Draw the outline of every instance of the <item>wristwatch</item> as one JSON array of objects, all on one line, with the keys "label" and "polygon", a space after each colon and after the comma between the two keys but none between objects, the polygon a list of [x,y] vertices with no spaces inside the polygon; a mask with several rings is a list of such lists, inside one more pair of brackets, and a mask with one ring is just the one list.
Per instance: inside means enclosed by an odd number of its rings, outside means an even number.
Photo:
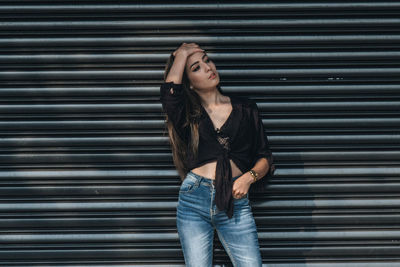
[{"label": "wristwatch", "polygon": [[252,169],[248,171],[250,172],[249,173],[253,176],[254,180],[254,182],[256,182],[258,177],[258,173],[256,172]]}]

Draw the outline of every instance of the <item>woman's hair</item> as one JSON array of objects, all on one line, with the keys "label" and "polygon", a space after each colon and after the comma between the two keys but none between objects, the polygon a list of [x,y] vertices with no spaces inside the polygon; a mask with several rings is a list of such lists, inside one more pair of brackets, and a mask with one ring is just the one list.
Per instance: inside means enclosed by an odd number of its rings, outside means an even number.
[{"label": "woman's hair", "polygon": [[[169,143],[170,141],[173,157],[173,161],[175,166],[182,181],[183,181],[190,170],[186,161],[188,158],[188,151],[190,151],[195,160],[198,154],[199,136],[199,119],[201,115],[201,103],[199,95],[194,90],[190,89],[190,82],[185,68],[183,73],[182,80],[183,91],[185,102],[186,111],[185,118],[186,118],[183,127],[189,127],[190,131],[190,136],[187,143],[179,137],[172,123],[168,118],[168,114],[165,114],[165,118],[167,126],[169,138]],[[164,81],[165,81],[175,60],[175,58],[172,53],[167,61],[164,74]],[[222,91],[219,85],[216,86],[222,95]]]}]

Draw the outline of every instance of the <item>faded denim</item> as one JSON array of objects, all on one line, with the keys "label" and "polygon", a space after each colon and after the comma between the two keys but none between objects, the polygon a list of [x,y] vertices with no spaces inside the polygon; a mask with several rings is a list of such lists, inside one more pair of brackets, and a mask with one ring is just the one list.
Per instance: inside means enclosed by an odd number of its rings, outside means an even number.
[{"label": "faded denim", "polygon": [[[230,220],[227,216],[225,212],[218,210],[215,203],[215,187],[213,183],[214,180],[196,174],[190,171],[185,178],[180,187],[178,205],[176,211],[176,218],[177,228],[185,260],[186,266],[193,267],[209,267],[213,265],[212,261],[214,229],[216,229],[219,239],[224,247],[232,263],[236,267],[253,267],[262,266],[262,261],[259,246],[257,230],[250,205],[249,204],[248,194],[240,199],[234,199],[234,215]],[[240,175],[232,179],[236,180]]]}]

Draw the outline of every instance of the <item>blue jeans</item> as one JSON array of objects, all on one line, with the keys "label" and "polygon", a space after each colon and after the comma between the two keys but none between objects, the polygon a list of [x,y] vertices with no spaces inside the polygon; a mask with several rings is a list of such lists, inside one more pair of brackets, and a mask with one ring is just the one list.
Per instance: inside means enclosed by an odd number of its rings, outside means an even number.
[{"label": "blue jeans", "polygon": [[[230,220],[225,212],[217,209],[215,202],[215,188],[212,180],[189,171],[181,185],[179,192],[179,198],[176,213],[176,218],[177,228],[185,260],[186,266],[192,267],[197,266],[212,266],[213,242],[215,228],[219,238],[234,266],[246,266],[253,267],[262,266],[262,263],[258,240],[258,236],[255,222],[249,202],[248,194],[240,199],[234,199],[234,215]],[[240,175],[232,179],[236,180]]]}]

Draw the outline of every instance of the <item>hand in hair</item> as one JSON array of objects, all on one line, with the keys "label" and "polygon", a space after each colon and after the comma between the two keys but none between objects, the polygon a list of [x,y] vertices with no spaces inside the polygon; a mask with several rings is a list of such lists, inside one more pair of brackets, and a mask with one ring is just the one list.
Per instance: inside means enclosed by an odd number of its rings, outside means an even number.
[{"label": "hand in hair", "polygon": [[171,54],[176,58],[174,58],[173,63],[170,70],[169,69],[168,75],[165,80],[167,82],[175,82],[173,83],[178,84],[182,83],[182,78],[185,67],[186,62],[188,57],[194,53],[204,51],[204,50],[200,48],[197,44],[193,43],[188,44],[184,43]]},{"label": "hand in hair", "polygon": [[194,43],[188,43],[190,44],[184,43],[182,43],[180,47],[173,52],[173,56],[182,55],[188,57],[192,54],[196,52],[200,52],[204,51],[204,50],[200,48],[198,44]]}]

